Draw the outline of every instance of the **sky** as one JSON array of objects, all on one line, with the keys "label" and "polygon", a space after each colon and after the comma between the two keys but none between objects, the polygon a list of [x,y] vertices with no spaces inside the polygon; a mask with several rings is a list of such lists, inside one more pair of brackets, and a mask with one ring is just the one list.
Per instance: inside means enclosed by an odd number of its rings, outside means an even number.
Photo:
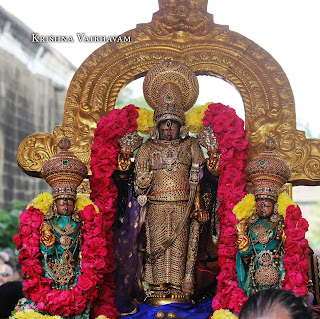
[{"label": "sky", "polygon": [[[213,14],[215,23],[229,26],[230,30],[237,32],[252,40],[271,54],[282,67],[288,78],[295,96],[297,120],[302,124],[299,128],[308,123],[313,137],[320,137],[320,100],[318,96],[319,87],[320,63],[317,40],[320,27],[320,20],[318,16],[320,4],[318,0],[270,0],[266,1],[248,0],[208,0],[208,12]],[[119,35],[131,29],[135,28],[136,24],[151,22],[152,14],[158,10],[158,0],[152,0],[92,0],[88,1],[62,0],[51,1],[35,0],[1,0],[0,5],[18,18],[34,31],[42,35],[72,35],[75,39],[75,43],[57,43],[52,45],[77,67],[96,49],[103,43],[80,43],[76,38],[76,34],[83,32],[88,35]],[[244,119],[244,111],[240,95],[232,86],[222,80],[205,77],[200,78],[200,95],[198,103],[202,104],[206,102],[220,102],[234,107],[239,115]],[[136,84],[132,86],[137,95],[142,95],[142,80]]]}]

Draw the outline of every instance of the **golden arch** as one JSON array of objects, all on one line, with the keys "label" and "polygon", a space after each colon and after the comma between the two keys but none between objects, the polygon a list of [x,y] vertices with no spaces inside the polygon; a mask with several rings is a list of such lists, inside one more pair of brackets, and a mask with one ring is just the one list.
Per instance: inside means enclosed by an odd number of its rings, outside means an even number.
[{"label": "golden arch", "polygon": [[137,28],[122,35],[114,42],[107,43],[91,54],[78,69],[73,78],[68,89],[62,126],[55,127],[53,134],[36,133],[23,140],[18,149],[18,164],[28,175],[38,175],[43,164],[51,156],[57,152],[57,144],[62,135],[67,135],[73,143],[72,151],[89,166],[90,158],[90,150],[93,140],[94,131],[101,118],[113,109],[120,90],[130,82],[146,74],[152,65],[166,59],[179,60],[193,69],[197,75],[201,74],[218,77],[232,84],[240,93],[245,107],[246,127],[251,150],[250,157],[254,156],[264,148],[264,142],[269,133],[279,141],[279,152],[290,164],[293,170],[291,181],[296,184],[320,184],[320,139],[306,139],[304,132],[296,129],[295,105],[292,91],[285,73],[271,55],[252,41],[224,26],[215,24],[212,17],[206,10],[207,0],[181,1],[179,5],[167,0],[159,0],[160,10],[154,14],[151,23],[137,25]]}]

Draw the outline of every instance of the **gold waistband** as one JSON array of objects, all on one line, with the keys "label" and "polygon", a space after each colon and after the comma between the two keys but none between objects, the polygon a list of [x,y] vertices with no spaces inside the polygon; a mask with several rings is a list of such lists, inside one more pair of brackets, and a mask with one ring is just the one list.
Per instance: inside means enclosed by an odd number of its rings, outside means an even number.
[{"label": "gold waistband", "polygon": [[152,204],[161,205],[169,204],[170,205],[181,205],[186,206],[188,199],[188,198],[185,200],[169,201],[152,200],[150,200],[148,201]]}]

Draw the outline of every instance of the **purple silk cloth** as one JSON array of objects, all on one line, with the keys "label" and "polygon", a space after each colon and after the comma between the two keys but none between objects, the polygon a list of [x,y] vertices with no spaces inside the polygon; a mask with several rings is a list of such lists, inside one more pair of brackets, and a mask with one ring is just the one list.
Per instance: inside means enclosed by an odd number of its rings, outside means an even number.
[{"label": "purple silk cloth", "polygon": [[115,236],[115,251],[116,265],[114,273],[115,275],[115,297],[117,308],[120,313],[129,313],[135,308],[131,301],[134,297],[138,299],[142,292],[139,289],[139,281],[142,268],[143,248],[145,245],[145,239],[144,230],[138,233],[140,218],[141,207],[138,203],[136,199],[132,197],[132,193],[130,187],[128,189],[128,200],[126,209],[124,215],[120,218],[121,223],[120,226],[115,226],[114,230]]}]

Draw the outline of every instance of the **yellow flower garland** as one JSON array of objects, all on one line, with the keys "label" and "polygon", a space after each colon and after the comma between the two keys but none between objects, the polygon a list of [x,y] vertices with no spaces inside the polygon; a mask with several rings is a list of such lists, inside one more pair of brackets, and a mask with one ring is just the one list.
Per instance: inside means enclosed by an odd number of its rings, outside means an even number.
[{"label": "yellow flower garland", "polygon": [[[13,317],[10,318],[14,319],[62,319],[62,317],[58,316],[56,316],[44,315],[32,309],[25,309],[27,310],[20,311],[15,313]],[[103,315],[99,315],[96,319],[109,319]]]},{"label": "yellow flower garland", "polygon": [[44,315],[32,309],[28,309],[26,310],[20,311],[15,313],[13,317],[10,318],[14,319],[63,319],[59,316],[56,316]]},{"label": "yellow flower garland", "polygon": [[195,107],[192,107],[187,113],[186,111],[185,118],[186,126],[187,126],[191,133],[200,133],[203,129],[203,121],[202,121],[209,104],[212,104],[212,102],[209,102],[204,105]]},{"label": "yellow flower garland", "polygon": [[254,213],[256,206],[255,198],[253,194],[248,194],[233,208],[233,212],[236,216],[239,221],[246,219],[252,215]]},{"label": "yellow flower garland", "polygon": [[278,206],[278,213],[284,217],[285,219],[286,215],[286,210],[288,206],[293,205],[296,207],[297,207],[297,203],[296,205],[288,194],[283,192],[278,197],[278,202],[277,200]]},{"label": "yellow flower garland", "polygon": [[137,119],[138,128],[137,130],[143,134],[149,134],[149,128],[155,125],[155,124],[153,121],[153,119],[154,111],[146,109],[147,108],[139,108],[138,110],[139,116]]},{"label": "yellow flower garland", "polygon": [[[205,112],[208,108],[208,105],[213,102],[209,102],[204,105],[191,108],[185,115],[185,121],[187,126],[191,133],[200,133],[203,129],[203,124],[202,120],[205,114]],[[149,134],[149,128],[150,128],[156,125],[153,121],[154,111],[143,108],[138,109],[139,116],[137,119],[138,128],[137,131],[143,134]]]},{"label": "yellow flower garland", "polygon": [[[45,192],[40,194],[35,198],[32,201],[27,207],[27,210],[30,206],[34,206],[37,210],[38,209],[46,215],[48,212],[53,202],[53,196],[49,193]],[[87,206],[91,204],[94,206],[96,213],[100,213],[98,208],[89,198],[85,197],[79,197],[81,198],[77,198],[76,203],[75,202],[77,211],[83,210],[85,206]]]},{"label": "yellow flower garland", "polygon": [[[249,217],[254,213],[256,208],[256,204],[255,199],[253,194],[248,194],[233,208],[233,212],[236,216],[239,221],[243,220],[243,221]],[[297,206],[293,201],[288,194],[283,192],[284,193],[279,194],[277,202],[278,206],[278,213],[282,215],[285,219],[286,215],[286,211],[288,206],[292,205]]]},{"label": "yellow flower garland", "polygon": [[40,194],[35,198],[32,201],[27,207],[27,210],[30,206],[34,206],[37,210],[38,209],[46,215],[48,212],[53,202],[53,196],[50,194],[46,192],[44,192]]},{"label": "yellow flower garland", "polygon": [[77,198],[76,203],[75,203],[77,211],[80,211],[84,209],[84,207],[85,207],[91,204],[93,205],[97,214],[99,213],[99,209],[98,208],[89,198],[85,197],[79,197],[81,198]]},{"label": "yellow flower garland", "polygon": [[215,311],[213,315],[212,315],[210,319],[233,319],[238,318],[228,310],[222,309]]}]

